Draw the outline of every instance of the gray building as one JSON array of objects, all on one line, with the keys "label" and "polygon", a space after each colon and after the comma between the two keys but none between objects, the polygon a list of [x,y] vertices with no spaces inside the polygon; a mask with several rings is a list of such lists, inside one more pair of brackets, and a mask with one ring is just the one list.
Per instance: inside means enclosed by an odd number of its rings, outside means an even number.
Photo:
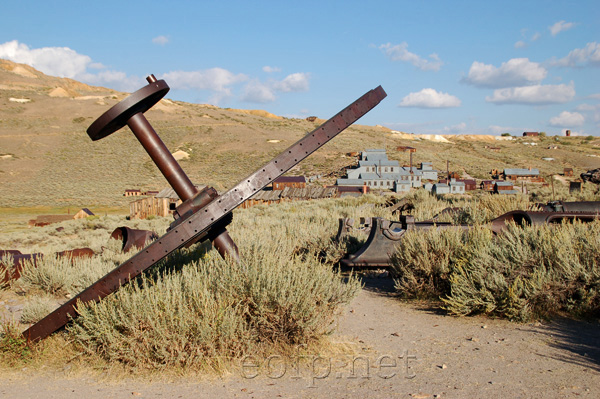
[{"label": "gray building", "polygon": [[435,195],[442,194],[465,194],[465,186],[464,182],[460,181],[456,181],[455,179],[451,179],[448,183],[441,183],[439,182],[432,185],[431,193]]},{"label": "gray building", "polygon": [[352,169],[348,169],[346,178],[337,179],[336,184],[339,186],[361,186],[365,185],[373,189],[379,189],[392,190],[398,192],[405,192],[414,187],[421,187],[423,177],[423,173],[420,169],[400,166],[398,161],[388,159],[385,150],[381,149],[371,149],[361,152],[357,167]]}]

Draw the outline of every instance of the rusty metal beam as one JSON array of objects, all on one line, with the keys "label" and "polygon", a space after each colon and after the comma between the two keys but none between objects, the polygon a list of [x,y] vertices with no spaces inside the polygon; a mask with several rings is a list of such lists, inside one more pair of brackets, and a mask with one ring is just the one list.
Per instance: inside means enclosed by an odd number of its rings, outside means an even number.
[{"label": "rusty metal beam", "polygon": [[[177,222],[167,233],[44,318],[25,331],[23,335],[29,342],[43,339],[64,326],[71,318],[76,316],[75,307],[88,302],[97,301],[116,291],[124,284],[130,281],[177,249],[209,236],[212,230],[219,232],[226,224],[231,211],[260,190],[314,152],[377,105],[387,95],[380,86],[371,90],[283,152],[271,161],[222,195],[217,197],[185,219]],[[132,101],[128,108],[134,109],[118,114],[118,123],[114,123],[115,117],[108,118],[105,122],[110,125],[110,129],[96,131],[99,139],[110,134],[131,118],[131,111],[143,112],[149,108],[145,103],[143,107],[138,104],[148,97],[153,101],[165,89],[158,89],[156,94],[150,89],[150,94],[140,95],[138,101]],[[138,111],[136,107],[146,108],[142,111]],[[232,243],[224,242],[224,248]],[[157,81],[149,84],[156,85]]]}]

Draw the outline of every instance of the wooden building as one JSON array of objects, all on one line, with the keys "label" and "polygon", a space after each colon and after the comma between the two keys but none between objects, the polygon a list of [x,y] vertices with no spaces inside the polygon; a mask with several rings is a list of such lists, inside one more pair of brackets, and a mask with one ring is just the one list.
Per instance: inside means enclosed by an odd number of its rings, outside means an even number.
[{"label": "wooden building", "polygon": [[569,168],[565,167],[563,172],[564,176],[570,177],[573,176],[574,173],[572,168]]},{"label": "wooden building", "polygon": [[544,182],[544,179],[540,175],[539,169],[533,168],[508,168],[503,170],[502,176],[504,180],[511,180],[516,181],[520,180],[523,181],[540,182]]},{"label": "wooden building", "polygon": [[306,188],[306,180],[304,176],[281,176],[273,181],[272,186],[273,190],[282,190],[286,188]]},{"label": "wooden building", "polygon": [[82,208],[81,210],[76,213],[73,217],[73,219],[82,219],[91,216],[95,216],[93,212],[92,212],[87,208]]},{"label": "wooden building", "polygon": [[141,196],[142,194],[141,190],[137,189],[126,189],[123,195],[124,196],[128,197],[131,196]]},{"label": "wooden building", "polygon": [[438,182],[448,184],[452,181],[464,183],[465,191],[472,191],[477,189],[477,184],[476,180],[472,179],[449,179],[451,180],[446,179],[442,179]]},{"label": "wooden building", "polygon": [[518,191],[514,189],[514,187],[513,182],[509,181],[496,181],[494,184],[494,193],[497,194],[505,195],[510,194],[516,194],[519,192]]},{"label": "wooden building", "polygon": [[266,204],[267,205],[289,201],[333,198],[338,196],[338,187],[336,186],[327,187],[315,186],[300,188],[286,187],[282,190],[262,190],[258,192],[253,196],[241,204],[240,207],[245,209],[253,206]]},{"label": "wooden building", "polygon": [[[130,219],[145,219],[149,216],[160,216],[165,217],[171,215],[177,206],[182,202],[176,192],[171,188],[165,188],[159,192],[154,196],[143,198],[130,203]],[[194,185],[199,192],[201,190],[206,186],[200,185]]]},{"label": "wooden building", "polygon": [[29,227],[39,227],[44,226],[55,223],[59,223],[64,221],[85,218],[89,216],[95,216],[88,208],[83,208],[74,214],[60,215],[40,215],[36,217],[36,219],[29,220],[28,223]]},{"label": "wooden building", "polygon": [[145,219],[151,216],[161,216],[165,217],[172,213],[171,202],[168,198],[147,197],[134,201],[130,203],[130,219]]}]

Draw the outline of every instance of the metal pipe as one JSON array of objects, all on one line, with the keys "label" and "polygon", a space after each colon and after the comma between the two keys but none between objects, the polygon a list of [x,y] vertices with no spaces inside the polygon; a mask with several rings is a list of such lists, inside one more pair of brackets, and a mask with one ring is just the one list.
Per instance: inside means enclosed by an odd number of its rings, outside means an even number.
[{"label": "metal pipe", "polygon": [[130,128],[141,144],[183,202],[191,198],[196,194],[197,190],[150,124],[142,113],[137,113],[128,120],[127,124]]}]

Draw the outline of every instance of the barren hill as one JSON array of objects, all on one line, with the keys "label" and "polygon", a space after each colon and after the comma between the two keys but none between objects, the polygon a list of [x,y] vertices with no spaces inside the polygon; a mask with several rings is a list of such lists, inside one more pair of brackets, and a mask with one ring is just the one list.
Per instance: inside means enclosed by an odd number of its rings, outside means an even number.
[{"label": "barren hill", "polygon": [[[92,142],[86,133],[87,126],[128,94],[100,87],[93,87],[73,80],[48,76],[28,66],[0,59],[0,207],[32,206],[37,205],[60,206],[125,205],[129,201],[122,196],[125,188],[160,189],[168,184],[127,127],[98,142]],[[172,153],[181,150],[190,156],[180,161],[183,168],[195,183],[212,185],[220,191],[232,186],[303,136],[317,127],[320,121],[334,115],[320,115],[316,122],[278,117],[268,112],[224,109],[210,105],[184,103],[166,98],[147,112],[147,117]],[[295,168],[291,173],[311,176],[336,170],[354,161],[343,154],[370,148],[387,148],[389,157],[408,164],[408,153],[395,150],[401,146],[415,146],[414,162],[433,161],[434,167],[445,171],[446,160],[450,160],[451,169],[482,178],[493,168],[533,166],[540,169],[543,174],[562,173],[564,166],[575,168],[576,175],[587,169],[600,166],[600,152],[597,143],[579,138],[544,138],[535,146],[525,146],[522,139],[509,142],[446,135],[440,142],[413,135],[399,134],[382,126],[354,125]],[[339,110],[364,93],[357,92],[355,98],[339,98]],[[318,183],[329,184],[334,181],[330,178]],[[559,149],[547,149],[551,145],[557,145]],[[552,157],[552,162],[541,160]]]}]

